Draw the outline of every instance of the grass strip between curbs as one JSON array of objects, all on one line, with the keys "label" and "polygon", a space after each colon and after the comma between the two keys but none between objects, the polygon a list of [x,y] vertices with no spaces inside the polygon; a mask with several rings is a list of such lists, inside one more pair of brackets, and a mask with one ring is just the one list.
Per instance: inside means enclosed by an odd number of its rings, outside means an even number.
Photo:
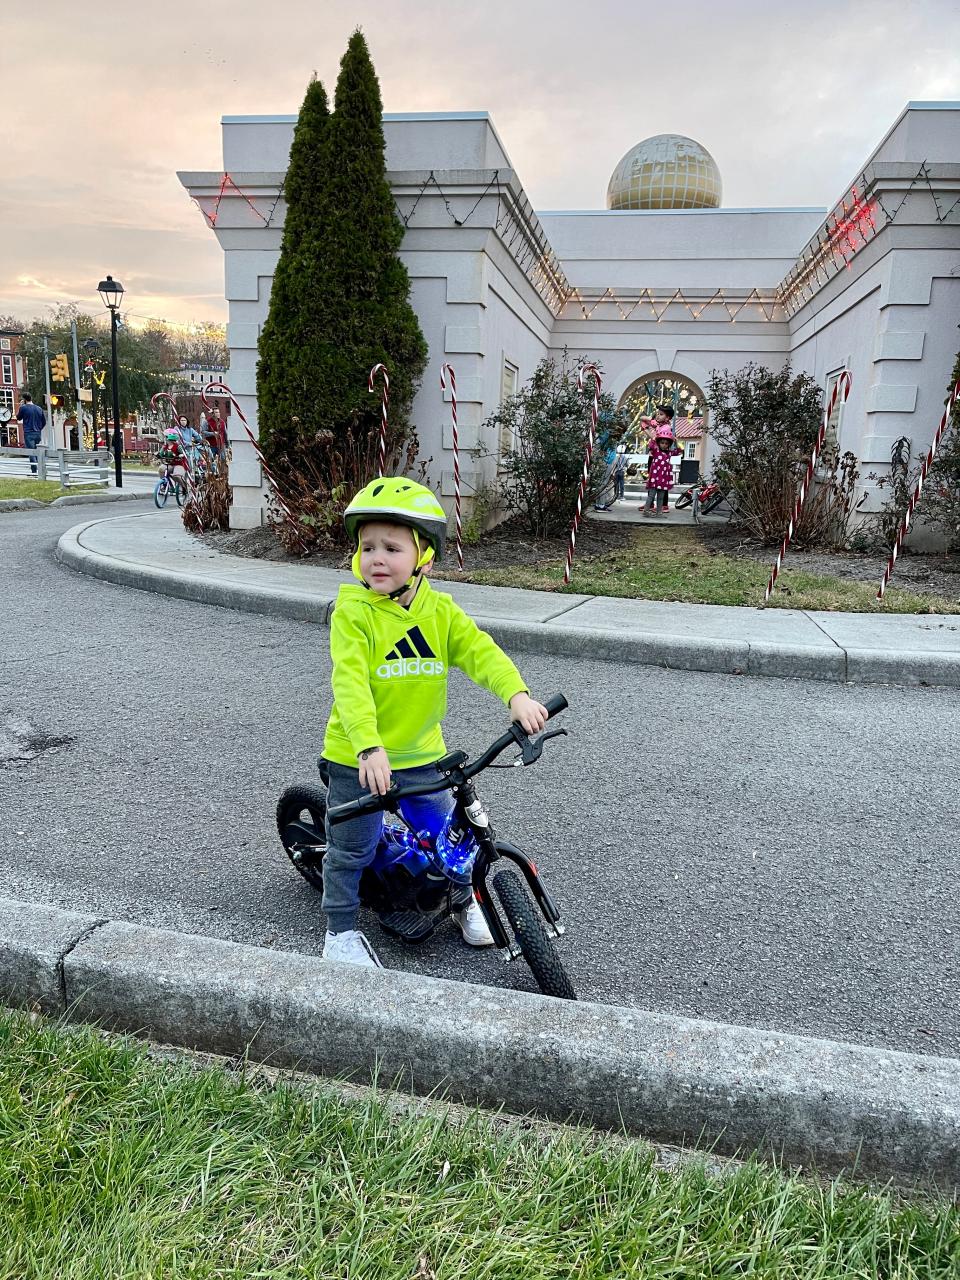
[{"label": "grass strip between curbs", "polygon": [[56,481],[44,481],[14,478],[0,478],[0,500],[13,500],[31,499],[48,503],[58,498],[72,494],[103,490],[101,485],[75,485],[66,490]]},{"label": "grass strip between curbs", "polygon": [[566,1129],[498,1124],[478,1113],[455,1125],[437,1108],[397,1116],[374,1093],[349,1101],[328,1086],[256,1085],[233,1071],[151,1059],[138,1043],[62,1027],[22,1014],[0,1013],[0,1277],[4,1280],[213,1280],[292,1280],[303,1277],[354,1277],[359,1280],[527,1279],[758,1277],[821,1280],[954,1280],[960,1270],[960,1208],[947,1200],[789,1176],[769,1165],[750,1163],[713,1172],[696,1162],[665,1170],[645,1144]]},{"label": "grass strip between curbs", "polygon": [[[692,528],[645,530],[654,536],[636,535],[629,546],[600,555],[575,558],[570,586],[562,586],[563,559],[490,569],[468,567],[464,580],[481,584],[612,597],[723,605],[760,606],[776,550],[770,552],[770,563],[713,551],[698,541]],[[877,583],[815,574],[787,567],[781,573],[768,607],[814,610],[907,613],[960,613],[960,599],[890,588],[881,605],[876,600]]]}]

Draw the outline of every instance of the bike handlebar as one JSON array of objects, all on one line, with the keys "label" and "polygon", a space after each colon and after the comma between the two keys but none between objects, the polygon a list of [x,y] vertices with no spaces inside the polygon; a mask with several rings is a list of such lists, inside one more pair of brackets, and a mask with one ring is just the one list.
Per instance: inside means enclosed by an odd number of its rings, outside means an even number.
[{"label": "bike handlebar", "polygon": [[[328,810],[329,821],[334,824],[388,808],[393,808],[400,799],[435,794],[448,788],[451,783],[444,777],[427,782],[411,784],[405,787],[392,787],[383,795],[372,794]],[[510,745],[523,745],[523,739],[530,736],[515,722],[508,731],[502,735],[471,764],[467,764],[461,771],[465,779],[470,779],[486,768]],[[568,702],[561,693],[553,696],[543,704],[547,710],[549,720],[568,707]]]}]

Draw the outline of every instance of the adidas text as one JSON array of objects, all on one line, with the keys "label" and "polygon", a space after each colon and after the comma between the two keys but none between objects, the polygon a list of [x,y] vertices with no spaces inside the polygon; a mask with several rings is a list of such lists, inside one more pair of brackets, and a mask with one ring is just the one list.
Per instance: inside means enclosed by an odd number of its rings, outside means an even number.
[{"label": "adidas text", "polygon": [[381,664],[377,669],[376,676],[385,679],[401,676],[430,675],[442,675],[445,669],[443,662],[437,659],[411,658],[413,659],[398,659]]}]

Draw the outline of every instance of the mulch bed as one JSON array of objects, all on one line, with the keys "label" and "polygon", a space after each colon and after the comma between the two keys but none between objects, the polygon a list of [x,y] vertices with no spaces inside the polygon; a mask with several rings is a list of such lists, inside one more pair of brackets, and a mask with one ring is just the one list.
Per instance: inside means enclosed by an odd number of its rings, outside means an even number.
[{"label": "mulch bed", "polygon": [[[498,569],[562,560],[566,555],[568,534],[535,541],[517,520],[510,520],[485,533],[479,543],[464,548],[469,569]],[[350,569],[350,554],[343,548],[320,550],[307,557],[289,555],[268,526],[255,529],[201,535],[201,540],[217,551],[256,559]],[[903,553],[899,557],[892,584],[923,594],[960,598],[960,556]],[[879,584],[887,555],[850,552],[807,551],[790,548],[784,567],[817,575]],[[585,520],[577,536],[577,559],[601,555],[631,547],[643,527],[635,524]],[[707,550],[772,565],[777,548],[767,547],[725,524],[706,524],[696,531]],[[443,578],[455,564],[455,545],[449,541],[445,559],[433,576]]]},{"label": "mulch bed", "polygon": [[[843,551],[806,550],[790,547],[784,562],[784,568],[818,575],[879,585],[887,560],[887,554]],[[960,555],[915,554],[907,550],[901,552],[890,584],[923,595],[939,595],[954,599],[960,598]],[[737,558],[756,560],[772,567],[778,548],[766,546],[726,524],[706,524],[700,528],[701,539],[709,550]]]},{"label": "mulch bed", "polygon": [[[485,533],[478,544],[464,546],[464,554],[474,568],[494,569],[564,559],[567,550],[568,534],[541,540],[534,540],[518,521],[510,520]],[[318,551],[309,556],[290,556],[268,526],[256,529],[237,531],[224,534],[211,533],[203,535],[201,540],[218,551],[245,557],[349,569],[350,554],[342,548]],[[604,521],[584,521],[577,537],[577,557],[598,556],[631,546],[637,526]],[[447,569],[456,563],[455,545],[451,540],[447,545],[443,566]]]}]

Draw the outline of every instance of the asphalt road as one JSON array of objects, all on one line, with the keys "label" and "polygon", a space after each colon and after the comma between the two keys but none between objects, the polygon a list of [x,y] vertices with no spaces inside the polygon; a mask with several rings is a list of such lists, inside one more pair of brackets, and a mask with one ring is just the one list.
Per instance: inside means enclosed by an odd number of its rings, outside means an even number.
[{"label": "asphalt road", "polygon": [[[957,884],[960,802],[960,691],[834,685],[619,667],[584,659],[524,658],[521,665],[537,694],[567,693],[569,738],[550,743],[538,767],[485,774],[481,788],[498,831],[535,852],[569,926],[562,950],[581,997],[929,1053],[960,1055],[960,899]],[[157,597],[78,576],[53,561],[58,534],[80,521],[116,512],[101,507],[0,515],[0,575],[4,653],[0,671],[0,894],[264,946],[319,954],[324,928],[316,894],[292,871],[275,835],[273,807],[284,784],[311,779],[330,697],[326,629]],[[419,950],[393,943],[370,918],[364,925],[387,965],[495,985],[533,986],[524,968],[466,948],[451,925]],[[478,751],[503,730],[505,712],[456,673],[451,680],[447,745]]]}]

